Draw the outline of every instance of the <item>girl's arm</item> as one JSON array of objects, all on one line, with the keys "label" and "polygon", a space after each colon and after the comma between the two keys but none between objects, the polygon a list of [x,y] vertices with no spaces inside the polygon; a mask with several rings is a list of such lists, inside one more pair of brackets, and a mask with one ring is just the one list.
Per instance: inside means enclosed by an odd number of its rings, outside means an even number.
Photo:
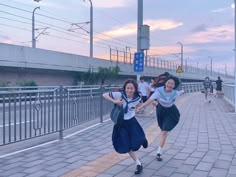
[{"label": "girl's arm", "polygon": [[137,107],[137,112],[141,111],[141,110],[152,103],[153,103],[153,100],[152,99],[148,99],[146,102],[141,105],[142,106]]},{"label": "girl's arm", "polygon": [[103,98],[107,100],[108,101],[112,102],[113,103],[121,106],[123,103],[123,101],[121,100],[116,100],[110,97],[109,93],[104,93],[103,96]]},{"label": "girl's arm", "polygon": [[180,90],[179,92],[178,90],[178,96],[180,96],[184,94],[186,92],[184,90]]}]

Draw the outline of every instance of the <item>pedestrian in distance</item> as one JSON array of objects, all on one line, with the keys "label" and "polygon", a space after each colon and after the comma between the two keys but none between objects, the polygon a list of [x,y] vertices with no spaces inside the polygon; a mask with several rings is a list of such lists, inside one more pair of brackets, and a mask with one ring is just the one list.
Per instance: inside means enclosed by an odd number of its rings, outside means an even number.
[{"label": "pedestrian in distance", "polygon": [[114,92],[104,93],[103,96],[105,99],[115,104],[122,106],[124,110],[124,115],[123,119],[124,119],[121,125],[115,124],[113,128],[112,139],[113,146],[116,152],[122,154],[128,153],[133,160],[135,161],[136,165],[136,169],[134,173],[139,174],[143,171],[143,167],[140,161],[134,152],[139,150],[142,145],[145,148],[149,147],[148,146],[148,142],[145,136],[145,134],[142,128],[135,117],[135,110],[137,105],[140,104],[141,98],[141,96],[138,90],[138,85],[136,81],[132,79],[127,79],[129,80],[126,80],[123,86],[123,90],[120,92]]},{"label": "pedestrian in distance", "polygon": [[[155,92],[155,79],[153,78],[152,77],[151,82],[149,85],[149,95],[148,93],[150,99],[151,95]],[[156,106],[157,104],[156,100],[154,102],[153,100],[152,106],[152,110],[151,108],[150,114],[153,114]]]},{"label": "pedestrian in distance", "polygon": [[205,100],[209,102],[210,104],[211,102],[211,100],[208,101],[209,93],[212,86],[212,82],[210,81],[209,77],[206,77],[203,83],[204,88]]},{"label": "pedestrian in distance", "polygon": [[216,81],[216,96],[219,97],[222,95],[222,84],[223,82],[219,76],[218,79]]},{"label": "pedestrian in distance", "polygon": [[159,128],[160,126],[161,132],[161,137],[159,146],[157,152],[156,158],[158,161],[162,161],[162,150],[165,144],[167,138],[168,132],[172,130],[178,123],[179,122],[180,114],[178,109],[175,104],[176,98],[184,93],[184,91],[183,90],[179,91],[176,90],[180,83],[179,79],[178,78],[174,76],[168,75],[168,76],[163,83],[163,79],[158,81],[162,81],[162,82],[156,84],[156,85],[161,87],[158,87],[150,98],[137,109],[137,111],[138,111],[143,108],[150,104],[156,99],[159,103],[156,108],[157,120]]},{"label": "pedestrian in distance", "polygon": [[[138,84],[138,89],[141,94],[141,96],[142,100],[141,98],[142,103],[145,103],[146,102],[148,98],[149,86],[147,82],[145,82],[144,77],[140,77],[140,82]],[[141,109],[139,113],[144,113],[144,109],[142,111]]]}]

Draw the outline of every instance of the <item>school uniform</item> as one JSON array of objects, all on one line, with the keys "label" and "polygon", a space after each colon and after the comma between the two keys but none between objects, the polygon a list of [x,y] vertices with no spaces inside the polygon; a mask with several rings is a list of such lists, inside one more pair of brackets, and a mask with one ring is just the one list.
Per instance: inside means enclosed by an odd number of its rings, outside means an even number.
[{"label": "school uniform", "polygon": [[139,90],[142,95],[142,101],[144,104],[147,100],[147,90],[149,87],[149,86],[147,82],[140,82],[138,85]]},{"label": "school uniform", "polygon": [[165,90],[164,86],[157,88],[150,98],[150,99],[155,100],[155,99],[158,100],[159,104],[158,103],[156,111],[157,117],[157,121],[159,126],[161,130],[166,131],[170,131],[177,125],[179,121],[180,115],[179,111],[175,104],[176,97],[177,98],[180,94],[180,92],[175,90],[173,90],[169,93],[166,93]]},{"label": "school uniform", "polygon": [[124,101],[123,105],[124,111],[124,120],[121,125],[114,125],[113,129],[112,138],[113,146],[116,151],[117,152],[123,154],[123,153],[127,153],[131,151],[136,151],[145,143],[146,139],[145,134],[142,128],[135,117],[135,107],[140,103],[141,97],[137,96],[132,99],[127,98],[125,92],[110,92],[109,95],[113,98],[117,100],[118,99],[123,99]]},{"label": "school uniform", "polygon": [[154,88],[152,83],[149,84],[150,96],[155,92],[155,88]]}]

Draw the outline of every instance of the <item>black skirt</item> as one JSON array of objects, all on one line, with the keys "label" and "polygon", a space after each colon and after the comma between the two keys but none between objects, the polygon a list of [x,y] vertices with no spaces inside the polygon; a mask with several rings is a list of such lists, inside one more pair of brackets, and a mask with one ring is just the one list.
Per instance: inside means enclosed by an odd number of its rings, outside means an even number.
[{"label": "black skirt", "polygon": [[133,151],[137,151],[144,143],[146,139],[145,136],[145,134],[142,128],[138,122],[135,117],[129,120],[124,120],[124,123],[123,121],[122,126],[116,125],[114,125],[112,136],[112,138],[113,146],[116,151],[117,152],[121,154],[130,152],[131,150]]},{"label": "black skirt", "polygon": [[178,108],[174,105],[168,108],[164,107],[160,104],[158,104],[157,107],[156,111],[157,117],[157,121],[159,126],[161,130],[166,131],[170,131],[177,125],[179,121],[180,115]]}]

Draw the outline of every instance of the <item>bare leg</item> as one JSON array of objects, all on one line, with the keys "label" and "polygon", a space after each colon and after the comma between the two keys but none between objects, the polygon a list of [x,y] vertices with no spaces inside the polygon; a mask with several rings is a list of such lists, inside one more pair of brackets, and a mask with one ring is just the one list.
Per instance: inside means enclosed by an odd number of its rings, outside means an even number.
[{"label": "bare leg", "polygon": [[206,88],[205,93],[205,98],[207,101],[208,90]]},{"label": "bare leg", "polygon": [[166,141],[168,132],[166,131],[161,131],[161,135],[160,144],[158,148],[156,160],[157,158],[158,161],[162,161],[162,157],[161,156],[162,152],[162,148],[163,148]]},{"label": "bare leg", "polygon": [[161,136],[160,143],[160,147],[163,148],[166,141],[168,132],[166,131],[161,131]]},{"label": "bare leg", "polygon": [[139,160],[136,156],[136,154],[132,151],[130,151],[129,154],[131,157],[136,163],[136,169],[134,173],[136,174],[140,174],[142,172],[143,168],[141,162]]},{"label": "bare leg", "polygon": [[130,151],[129,154],[134,161],[138,160],[137,159],[136,154],[132,151]]}]

